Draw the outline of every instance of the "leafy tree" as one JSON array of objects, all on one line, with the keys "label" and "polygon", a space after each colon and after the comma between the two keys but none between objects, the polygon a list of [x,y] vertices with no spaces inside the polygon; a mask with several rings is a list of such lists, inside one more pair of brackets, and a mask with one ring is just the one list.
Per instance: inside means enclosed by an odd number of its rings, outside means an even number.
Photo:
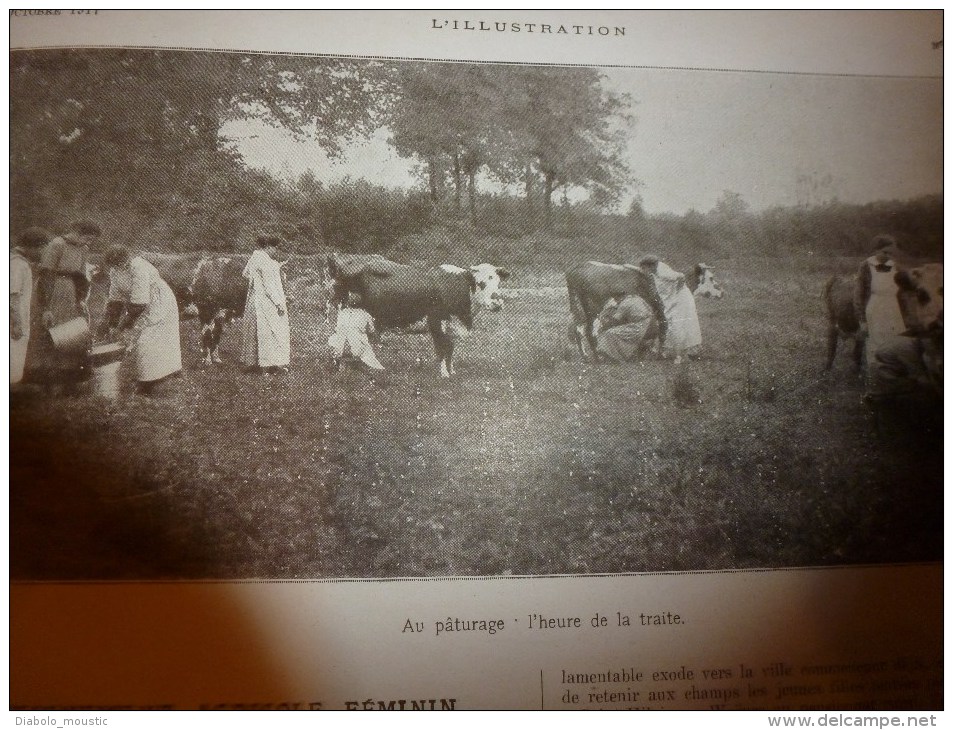
[{"label": "leafy tree", "polygon": [[537,182],[541,182],[542,196],[547,212],[551,211],[553,192],[573,186],[587,187],[598,205],[609,206],[624,185],[625,167],[621,161],[624,124],[630,120],[625,111],[628,100],[603,90],[599,73],[591,69],[528,67],[497,65],[430,64],[423,66],[405,66],[398,71],[398,93],[390,123],[393,144],[401,155],[425,161],[432,201],[439,201],[442,179],[449,176],[454,190],[454,209],[460,213],[464,188],[469,193],[470,213],[473,217],[477,175],[484,169],[504,184],[523,183],[527,201],[531,201]]},{"label": "leafy tree", "polygon": [[[514,98],[515,138],[521,141],[523,158],[535,167],[542,182],[542,195],[547,217],[551,215],[553,193],[560,188],[579,186],[589,189],[603,205],[613,202],[624,185],[628,170],[621,158],[625,129],[632,122],[627,110],[630,99],[609,92],[603,88],[601,74],[593,69],[579,68],[526,67],[519,70],[519,92]],[[527,194],[531,188],[527,175]]]},{"label": "leafy tree", "polygon": [[392,133],[391,142],[402,157],[415,157],[425,163],[432,204],[436,205],[442,196],[443,182],[449,176],[453,190],[455,212],[461,213],[464,190],[468,195],[470,217],[475,217],[476,178],[483,167],[498,158],[505,147],[503,128],[506,120],[499,114],[500,96],[505,90],[505,82],[497,68],[470,64],[403,65],[398,72],[399,93],[393,105],[389,122]]},{"label": "leafy tree", "polygon": [[344,142],[374,130],[391,86],[390,67],[375,63],[289,56],[126,50],[46,50],[11,53],[11,184],[15,190],[13,220],[44,221],[63,208],[110,211],[129,206],[145,214],[185,206],[215,215],[221,210],[205,206],[239,184],[262,184],[262,177],[248,174],[220,135],[221,125],[230,120],[256,118],[287,129],[300,138],[311,138],[333,156]]},{"label": "leafy tree", "polygon": [[748,204],[740,193],[725,189],[712,210],[712,212],[716,217],[729,220],[743,217],[748,211]]}]

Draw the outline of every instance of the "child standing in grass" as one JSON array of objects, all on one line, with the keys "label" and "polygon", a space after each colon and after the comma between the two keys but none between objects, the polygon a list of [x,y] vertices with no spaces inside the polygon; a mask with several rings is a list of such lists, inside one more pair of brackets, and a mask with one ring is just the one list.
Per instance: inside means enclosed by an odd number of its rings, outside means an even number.
[{"label": "child standing in grass", "polygon": [[384,370],[384,366],[378,360],[370,343],[370,337],[377,337],[373,317],[365,310],[360,308],[360,298],[352,292],[349,296],[347,305],[341,308],[338,313],[335,331],[328,340],[334,360],[335,368],[339,369],[346,350],[350,352],[351,356],[358,359],[373,370]]}]

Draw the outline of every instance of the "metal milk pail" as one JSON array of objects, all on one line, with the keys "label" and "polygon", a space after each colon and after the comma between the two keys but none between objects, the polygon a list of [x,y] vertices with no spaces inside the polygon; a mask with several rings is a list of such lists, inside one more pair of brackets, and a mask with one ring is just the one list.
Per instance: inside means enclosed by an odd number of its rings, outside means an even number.
[{"label": "metal milk pail", "polygon": [[49,334],[56,350],[63,354],[76,354],[85,353],[90,345],[90,334],[88,321],[83,317],[77,317],[57,325],[49,329]]},{"label": "metal milk pail", "polygon": [[92,372],[92,382],[93,394],[116,400],[119,394],[119,370],[125,350],[124,345],[119,342],[95,344],[91,349],[90,357]]}]

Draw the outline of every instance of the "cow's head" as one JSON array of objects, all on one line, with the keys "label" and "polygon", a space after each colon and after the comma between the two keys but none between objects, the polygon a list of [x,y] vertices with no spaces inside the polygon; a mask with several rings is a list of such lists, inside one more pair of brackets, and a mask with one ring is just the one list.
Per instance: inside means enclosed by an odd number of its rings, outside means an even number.
[{"label": "cow's head", "polygon": [[942,387],[943,379],[943,265],[938,263],[924,265],[908,270],[901,270],[894,276],[898,289],[897,298],[908,334],[918,336],[920,343],[922,361],[934,383]]},{"label": "cow's head", "polygon": [[501,282],[510,276],[508,271],[490,264],[484,263],[469,268],[467,273],[470,278],[471,300],[476,310],[483,309],[495,312],[500,311],[503,305],[503,299],[500,289]]},{"label": "cow's head", "polygon": [[714,276],[711,267],[704,263],[700,263],[695,266],[690,280],[687,282],[690,288],[696,296],[702,296],[720,299],[723,295],[723,291]]},{"label": "cow's head", "polygon": [[899,271],[894,277],[898,288],[898,301],[905,325],[912,334],[925,333],[938,326],[942,326],[943,314],[943,265],[938,263],[923,265],[912,269]]}]

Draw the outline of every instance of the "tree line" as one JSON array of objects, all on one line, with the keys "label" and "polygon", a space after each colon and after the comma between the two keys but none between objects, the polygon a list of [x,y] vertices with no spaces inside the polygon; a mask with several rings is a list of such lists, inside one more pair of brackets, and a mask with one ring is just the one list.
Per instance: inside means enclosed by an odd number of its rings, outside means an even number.
[{"label": "tree line", "polygon": [[[855,206],[829,201],[801,208],[777,208],[753,214],[739,193],[726,191],[711,212],[648,216],[637,197],[627,216],[606,214],[624,189],[638,185],[622,160],[625,136],[632,131],[631,100],[608,89],[600,72],[589,68],[460,63],[410,63],[284,55],[117,49],[15,51],[10,56],[11,229],[17,231],[34,224],[59,229],[78,217],[99,217],[116,240],[156,250],[234,250],[262,228],[273,228],[303,253],[330,248],[379,252],[436,224],[473,227],[493,239],[518,240],[528,256],[545,253],[547,241],[582,236],[610,251],[683,246],[716,257],[746,250],[769,254],[799,251],[860,253],[871,236],[884,231],[929,252],[942,250],[942,196]],[[398,190],[351,178],[330,185],[309,172],[290,182],[248,167],[222,128],[243,119],[284,129],[302,143],[319,145],[331,158],[385,127],[398,154],[419,163],[420,189]],[[588,197],[568,196],[574,187],[588,191]]]},{"label": "tree line", "polygon": [[[245,202],[256,215],[289,195],[283,184],[245,166],[234,144],[221,135],[223,126],[236,120],[252,120],[281,128],[301,142],[316,144],[330,157],[385,126],[399,155],[417,160],[432,209],[476,218],[479,180],[482,173],[503,185],[520,186],[527,208],[538,204],[549,215],[555,193],[574,185],[589,189],[594,199],[608,204],[624,189],[627,171],[621,161],[624,127],[628,123],[627,100],[604,89],[600,74],[592,69],[443,63],[415,64],[302,56],[181,52],[162,50],[97,49],[14,52],[10,57],[12,222],[14,226],[86,211],[150,221],[161,228],[163,219],[177,219],[212,248],[235,232],[229,217]],[[296,187],[299,195],[318,181],[301,180]]]}]

